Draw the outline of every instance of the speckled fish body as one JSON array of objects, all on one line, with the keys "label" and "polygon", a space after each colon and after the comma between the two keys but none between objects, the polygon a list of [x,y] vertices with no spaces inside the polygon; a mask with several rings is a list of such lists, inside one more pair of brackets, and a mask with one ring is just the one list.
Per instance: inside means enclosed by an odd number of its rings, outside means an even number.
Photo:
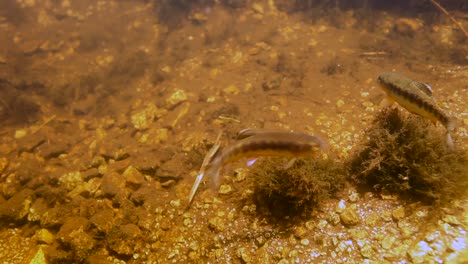
[{"label": "speckled fish body", "polygon": [[451,147],[453,144],[450,133],[454,128],[455,124],[455,120],[441,109],[437,104],[435,100],[432,96],[432,89],[426,84],[414,81],[402,75],[396,73],[388,72],[378,76],[378,82],[389,98],[411,112],[426,118],[434,122],[438,121],[444,125],[447,129],[447,142]]},{"label": "speckled fish body", "polygon": [[226,164],[237,161],[244,158],[250,158],[264,156],[302,157],[309,157],[313,156],[320,150],[326,148],[326,144],[324,140],[319,137],[301,133],[277,131],[267,131],[263,132],[257,131],[245,137],[242,137],[226,148],[218,155],[208,167],[207,172],[211,177],[213,189],[218,189],[220,182],[219,175],[221,170]]}]

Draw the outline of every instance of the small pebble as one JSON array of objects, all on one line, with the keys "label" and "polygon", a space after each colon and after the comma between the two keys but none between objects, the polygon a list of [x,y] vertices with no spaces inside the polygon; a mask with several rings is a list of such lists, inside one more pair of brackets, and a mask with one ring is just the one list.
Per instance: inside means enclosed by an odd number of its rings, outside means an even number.
[{"label": "small pebble", "polygon": [[392,212],[392,218],[397,221],[398,221],[404,218],[405,216],[405,211],[403,207],[401,207],[394,209]]},{"label": "small pebble", "polygon": [[340,201],[337,205],[335,209],[335,210],[337,213],[341,213],[346,209],[346,205],[344,200],[340,200]]},{"label": "small pebble", "polygon": [[337,101],[336,104],[337,107],[340,108],[345,104],[343,100],[342,101],[341,99]]},{"label": "small pebble", "polygon": [[332,212],[330,216],[329,221],[332,224],[330,225],[336,226],[340,221],[340,215],[334,212]]},{"label": "small pebble", "polygon": [[382,248],[386,249],[390,249],[392,246],[395,240],[396,240],[395,237],[391,236],[386,236],[382,241]]},{"label": "small pebble", "polygon": [[354,192],[350,194],[349,197],[349,201],[353,203],[356,203],[359,199],[359,194],[355,192]]},{"label": "small pebble", "polygon": [[305,227],[309,230],[313,230],[315,227],[315,223],[312,221],[308,221],[305,223]]},{"label": "small pebble", "polygon": [[326,220],[320,220],[318,224],[317,225],[318,228],[321,229],[322,229],[328,224]]},{"label": "small pebble", "polygon": [[445,222],[451,225],[459,225],[461,224],[458,220],[454,215],[446,215],[441,219]]},{"label": "small pebble", "polygon": [[219,189],[219,193],[222,194],[227,194],[231,192],[232,192],[232,187],[229,185],[221,185]]},{"label": "small pebble", "polygon": [[177,90],[167,98],[166,101],[170,107],[174,106],[182,102],[187,100],[188,96],[186,95],[185,91],[181,90]]},{"label": "small pebble", "polygon": [[415,263],[428,263],[433,250],[432,249],[428,244],[428,243],[424,241],[421,241],[415,245],[411,248],[410,248],[408,253],[412,262]]},{"label": "small pebble", "polygon": [[301,226],[300,226],[294,230],[294,236],[298,238],[302,238],[307,232],[307,229]]},{"label": "small pebble", "polygon": [[360,222],[360,218],[358,213],[357,210],[351,207],[347,207],[340,216],[341,220],[342,221],[344,225],[355,225],[359,223]]},{"label": "small pebble", "polygon": [[175,199],[177,200],[172,200],[170,201],[170,205],[176,208],[180,206],[180,199]]},{"label": "small pebble", "polygon": [[46,229],[41,229],[36,232],[36,240],[39,242],[47,244],[52,244],[54,240],[55,239],[53,234],[49,231]]},{"label": "small pebble", "polygon": [[360,251],[362,256],[366,258],[370,258],[371,257],[373,252],[372,248],[373,247],[368,244],[365,244],[361,249]]},{"label": "small pebble", "polygon": [[15,133],[14,137],[16,138],[14,139],[18,139],[22,138],[27,135],[27,131],[24,129],[19,129],[21,130],[16,130]]}]

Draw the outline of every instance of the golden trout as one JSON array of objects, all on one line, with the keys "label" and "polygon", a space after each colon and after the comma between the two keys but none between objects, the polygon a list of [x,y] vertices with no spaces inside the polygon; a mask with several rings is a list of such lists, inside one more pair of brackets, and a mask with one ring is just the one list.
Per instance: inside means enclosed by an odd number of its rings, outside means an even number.
[{"label": "golden trout", "polygon": [[417,114],[434,122],[438,121],[446,127],[447,131],[447,143],[449,147],[453,149],[453,141],[451,137],[451,132],[454,130],[456,121],[453,117],[444,112],[438,105],[432,95],[432,89],[429,85],[415,81],[397,73],[387,72],[379,75],[377,80],[381,87],[385,92],[391,101],[396,101],[401,106],[413,113]]},{"label": "golden trout", "polygon": [[217,190],[220,184],[220,173],[222,169],[226,164],[237,161],[244,158],[253,158],[263,156],[279,156],[296,158],[297,157],[312,157],[320,150],[326,148],[327,144],[322,138],[302,133],[278,131],[244,130],[238,133],[238,140],[220,152],[207,166],[206,173],[212,177],[212,187]]}]

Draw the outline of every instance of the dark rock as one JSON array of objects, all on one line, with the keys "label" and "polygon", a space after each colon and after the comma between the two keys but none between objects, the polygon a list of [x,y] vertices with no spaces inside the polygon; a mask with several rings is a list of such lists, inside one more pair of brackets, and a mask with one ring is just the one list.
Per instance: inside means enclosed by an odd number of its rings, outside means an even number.
[{"label": "dark rock", "polygon": [[66,218],[71,214],[71,209],[65,205],[58,205],[54,207],[47,210],[41,217],[40,222],[42,227],[49,227],[59,225],[64,223]]},{"label": "dark rock", "polygon": [[349,208],[344,209],[343,213],[340,215],[341,221],[342,221],[344,225],[349,226],[358,224],[360,222],[360,218],[359,214],[356,209],[352,207],[347,207]]},{"label": "dark rock", "polygon": [[67,153],[70,148],[72,143],[70,142],[65,138],[61,136],[59,137],[53,137],[51,138],[49,137],[47,142],[37,147],[37,153],[46,159],[49,159],[57,157],[62,154]]},{"label": "dark rock", "polygon": [[166,231],[170,229],[172,225],[171,221],[169,220],[171,219],[169,219],[165,217],[166,218],[163,218],[160,222],[160,227],[161,229]]},{"label": "dark rock", "polygon": [[110,249],[116,252],[117,254],[130,255],[134,253],[134,249],[138,241],[141,234],[140,229],[136,225],[132,224],[128,224],[126,225],[116,226],[109,231],[106,237],[109,244]]},{"label": "dark rock", "polygon": [[132,166],[128,166],[130,167],[127,167],[123,174],[124,178],[125,177],[127,184],[135,186],[140,186],[145,180],[144,176],[134,167]]},{"label": "dark rock", "polygon": [[57,234],[57,239],[61,241],[61,242],[68,243],[72,240],[75,232],[83,232],[88,229],[90,223],[89,222],[86,218],[82,217],[67,217],[64,223],[60,228],[59,232]]},{"label": "dark rock", "polygon": [[59,241],[72,247],[76,256],[80,259],[82,259],[88,255],[90,250],[92,250],[96,242],[92,237],[92,236],[87,233],[86,232],[89,226],[89,222],[86,218],[80,217],[69,217],[61,227],[59,231],[56,236]]},{"label": "dark rock", "polygon": [[24,152],[32,152],[36,150],[36,148],[43,144],[47,141],[47,137],[46,135],[42,135],[39,133],[37,133],[33,135],[27,135],[24,137],[20,139],[18,139],[18,146],[19,154],[23,153]]},{"label": "dark rock", "polygon": [[9,218],[17,221],[23,219],[28,213],[33,200],[34,195],[32,190],[28,189],[24,189],[17,193],[8,200],[7,202],[0,204],[0,218],[3,217]]},{"label": "dark rock", "polygon": [[164,202],[169,200],[169,193],[161,191],[162,190],[160,182],[149,182],[144,184],[136,191],[131,194],[130,199],[137,205],[142,205],[149,210],[157,208],[158,206],[162,206],[166,203]]},{"label": "dark rock", "polygon": [[119,173],[121,174],[128,168],[130,164],[130,160],[128,159],[124,159],[126,160],[110,160],[108,163],[108,168],[110,171],[114,171]]},{"label": "dark rock", "polygon": [[81,173],[83,180],[88,181],[89,179],[94,178],[100,176],[99,170],[96,168],[91,168]]},{"label": "dark rock", "polygon": [[31,180],[31,178],[35,177],[40,174],[42,169],[42,165],[40,161],[36,158],[30,154],[25,154],[24,160],[22,160],[18,168],[15,169],[16,178],[22,186],[26,183]]},{"label": "dark rock", "polygon": [[115,220],[114,217],[114,213],[112,209],[108,208],[104,208],[91,217],[90,222],[100,231],[106,233],[111,229],[114,224]]},{"label": "dark rock", "polygon": [[141,228],[148,230],[152,230],[154,226],[154,215],[153,215],[146,210],[145,208],[139,207],[135,209],[135,214],[138,218],[138,226]]},{"label": "dark rock", "polygon": [[28,221],[39,221],[45,213],[47,211],[48,207],[46,202],[44,198],[37,198],[33,203],[30,209],[29,208]]},{"label": "dark rock", "polygon": [[125,188],[125,178],[120,174],[115,172],[111,172],[104,175],[102,179],[101,188],[105,195],[110,196],[114,196],[120,191]]}]

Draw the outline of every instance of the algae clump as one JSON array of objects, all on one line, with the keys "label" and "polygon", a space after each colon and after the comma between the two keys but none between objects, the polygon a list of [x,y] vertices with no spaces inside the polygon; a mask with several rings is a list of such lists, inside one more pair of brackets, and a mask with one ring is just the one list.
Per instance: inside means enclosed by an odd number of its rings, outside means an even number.
[{"label": "algae clump", "polygon": [[467,175],[468,163],[459,147],[453,151],[447,145],[444,132],[439,129],[430,122],[418,116],[411,114],[403,114],[396,108],[384,108],[376,117],[371,126],[365,133],[366,138],[356,145],[351,159],[348,164],[353,183],[368,185],[378,192],[390,194],[398,194],[407,195],[429,203],[448,201],[453,198],[462,196],[468,186],[467,181]]},{"label": "algae clump", "polygon": [[345,173],[343,165],[336,162],[330,158],[324,159],[318,157],[314,159],[301,158],[296,160],[292,166],[286,168],[285,165],[289,159],[281,158],[273,158],[265,159],[252,170],[255,201],[258,209],[266,209],[266,213],[279,217],[290,216],[295,216],[309,211],[315,207],[321,202],[343,188],[345,181]]}]

